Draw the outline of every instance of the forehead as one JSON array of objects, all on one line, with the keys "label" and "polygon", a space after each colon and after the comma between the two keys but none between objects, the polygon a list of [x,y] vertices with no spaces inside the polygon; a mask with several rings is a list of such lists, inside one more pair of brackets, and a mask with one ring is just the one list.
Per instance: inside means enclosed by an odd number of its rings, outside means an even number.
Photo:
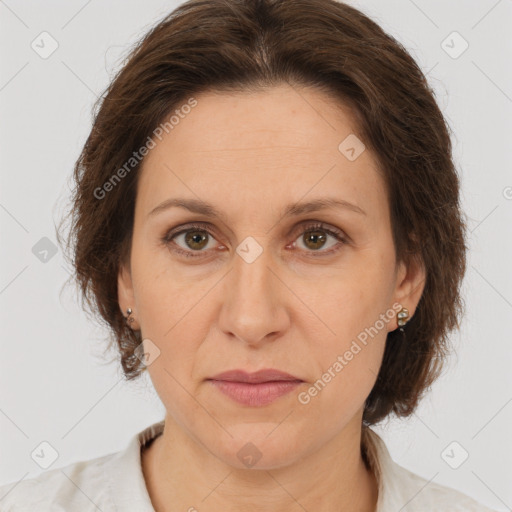
[{"label": "forehead", "polygon": [[257,92],[229,93],[210,92],[196,96],[197,105],[179,119],[175,118],[177,123],[166,138],[174,153],[200,154],[206,152],[221,157],[223,152],[244,150],[245,153],[255,151],[261,154],[270,151],[274,154],[280,150],[292,149],[301,150],[323,149],[336,154],[340,136],[347,135],[354,132],[355,128],[350,110],[322,92],[311,88],[301,88],[282,85]]},{"label": "forehead", "polygon": [[139,182],[137,203],[145,215],[158,203],[174,196],[207,199],[216,198],[219,205],[239,205],[234,214],[248,214],[248,202],[254,206],[253,214],[262,209],[304,199],[312,199],[316,196],[334,195],[358,205],[373,203],[376,209],[382,207],[383,185],[376,170],[376,163],[368,150],[364,151],[352,162],[339,149],[340,143],[355,133],[355,127],[350,110],[319,90],[291,87],[286,85],[256,92],[228,93],[209,92],[196,96],[197,105],[181,116],[169,133],[164,133],[161,141],[155,138],[156,145],[145,158]]}]

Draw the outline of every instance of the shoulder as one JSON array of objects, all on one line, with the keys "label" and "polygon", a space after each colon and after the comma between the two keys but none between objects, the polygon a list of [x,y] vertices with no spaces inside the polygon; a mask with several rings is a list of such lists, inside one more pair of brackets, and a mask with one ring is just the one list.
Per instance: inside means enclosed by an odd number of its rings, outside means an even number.
[{"label": "shoulder", "polygon": [[412,511],[419,512],[436,510],[441,511],[445,510],[452,512],[497,512],[492,509],[488,508],[469,496],[457,490],[424,478],[395,463],[395,467],[392,476],[397,487],[399,486],[402,490],[397,494],[397,498],[401,504],[402,510],[404,512]]},{"label": "shoulder", "polygon": [[76,462],[63,467],[44,471],[35,477],[0,485],[0,512],[26,512],[34,510],[58,512],[71,510],[90,511],[101,509],[105,511],[114,509],[110,497],[104,473],[105,469],[115,456],[115,453],[88,460]]},{"label": "shoulder", "polygon": [[71,511],[90,512],[123,510],[124,511],[133,510],[139,512],[154,512],[145,483],[141,465],[141,448],[163,432],[164,419],[133,435],[123,450],[87,460],[77,462],[58,468],[47,470],[35,477],[0,485],[0,512],[63,512]]},{"label": "shoulder", "polygon": [[428,512],[434,511],[465,512],[496,512],[463,493],[459,491],[433,481],[434,477],[428,480],[398,464],[392,459],[383,439],[374,430],[368,429],[365,439],[365,451],[372,467],[377,476],[379,483],[379,495],[376,512]]}]

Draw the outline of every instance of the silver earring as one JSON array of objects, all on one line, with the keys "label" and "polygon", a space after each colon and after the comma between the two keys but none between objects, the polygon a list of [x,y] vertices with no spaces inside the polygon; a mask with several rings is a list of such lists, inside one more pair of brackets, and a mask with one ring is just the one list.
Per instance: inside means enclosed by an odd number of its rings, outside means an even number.
[{"label": "silver earring", "polygon": [[131,324],[134,320],[134,318],[129,316],[132,314],[132,309],[130,308],[128,308],[126,312],[128,316],[127,318],[127,322],[129,322]]},{"label": "silver earring", "polygon": [[398,313],[397,316],[398,320],[397,321],[399,328],[399,329],[403,334],[404,332],[403,326],[408,322],[409,314],[408,310],[406,308],[402,308]]}]

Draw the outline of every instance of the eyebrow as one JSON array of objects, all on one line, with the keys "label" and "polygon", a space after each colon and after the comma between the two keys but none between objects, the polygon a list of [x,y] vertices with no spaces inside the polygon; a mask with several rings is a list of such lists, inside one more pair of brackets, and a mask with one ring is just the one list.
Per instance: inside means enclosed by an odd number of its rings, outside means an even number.
[{"label": "eyebrow", "polygon": [[[305,202],[295,202],[286,206],[282,215],[283,218],[334,208],[346,210],[367,216],[366,212],[356,205],[342,199],[327,197],[322,197],[311,201]],[[197,199],[173,198],[164,201],[158,205],[149,212],[148,217],[152,217],[162,212],[174,207],[183,208],[195,213],[215,218],[225,221],[227,216],[211,204],[205,201]]]}]

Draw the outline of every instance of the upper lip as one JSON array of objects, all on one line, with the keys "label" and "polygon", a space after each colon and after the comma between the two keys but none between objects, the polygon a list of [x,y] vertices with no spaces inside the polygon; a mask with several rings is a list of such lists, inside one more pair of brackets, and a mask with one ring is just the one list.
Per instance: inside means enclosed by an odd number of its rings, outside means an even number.
[{"label": "upper lip", "polygon": [[219,380],[237,382],[254,383],[258,383],[276,381],[302,381],[301,379],[288,373],[275,369],[263,369],[256,372],[250,373],[240,369],[236,369],[223,372],[214,376],[209,380]]}]

